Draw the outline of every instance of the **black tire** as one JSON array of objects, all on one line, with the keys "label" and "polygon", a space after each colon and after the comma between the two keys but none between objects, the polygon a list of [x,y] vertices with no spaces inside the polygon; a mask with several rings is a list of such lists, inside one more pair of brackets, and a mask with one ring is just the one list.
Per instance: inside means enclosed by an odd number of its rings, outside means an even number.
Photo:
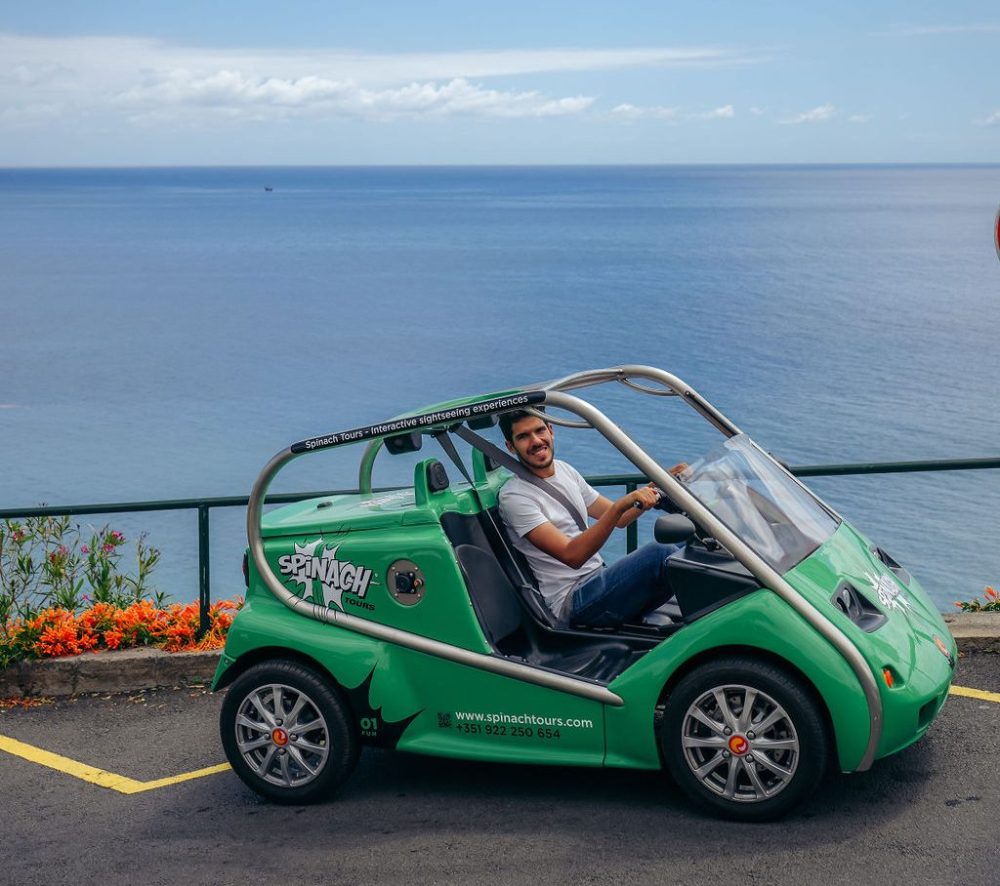
[{"label": "black tire", "polygon": [[360,746],[350,709],[331,682],[309,667],[294,661],[275,660],[254,665],[236,679],[227,692],[220,715],[220,732],[227,759],[238,776],[255,792],[278,803],[299,804],[314,802],[330,795],[352,772],[358,760]]},{"label": "black tire", "polygon": [[[771,664],[749,658],[731,657],[704,664],[681,679],[668,698],[660,738],[664,760],[673,779],[694,802],[718,816],[741,821],[768,821],[784,815],[816,789],[828,765],[830,744],[823,715],[812,695],[790,674]],[[745,703],[751,702],[748,716]]]}]

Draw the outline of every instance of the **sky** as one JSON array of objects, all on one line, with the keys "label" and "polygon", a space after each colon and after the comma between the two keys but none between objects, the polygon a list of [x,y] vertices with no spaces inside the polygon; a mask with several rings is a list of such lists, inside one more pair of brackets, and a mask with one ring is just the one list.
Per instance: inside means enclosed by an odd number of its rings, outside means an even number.
[{"label": "sky", "polygon": [[969,163],[1000,161],[1000,7],[994,2],[770,2],[522,2],[400,2],[140,0],[53,0],[0,5],[0,166],[240,165],[261,164]]}]

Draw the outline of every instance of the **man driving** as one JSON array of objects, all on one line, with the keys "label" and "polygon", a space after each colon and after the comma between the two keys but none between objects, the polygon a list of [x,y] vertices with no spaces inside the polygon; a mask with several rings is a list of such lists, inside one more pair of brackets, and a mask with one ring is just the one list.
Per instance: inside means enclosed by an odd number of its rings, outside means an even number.
[{"label": "man driving", "polygon": [[612,501],[595,491],[571,465],[554,457],[553,425],[527,411],[512,411],[499,417],[508,450],[532,473],[561,492],[567,504],[578,510],[579,520],[566,507],[546,491],[516,475],[506,482],[499,494],[499,510],[515,546],[528,560],[549,610],[563,624],[598,627],[616,626],[654,610],[671,596],[665,578],[667,557],[679,547],[651,542],[607,567],[598,552],[616,528],[626,528],[659,501],[659,493],[651,484]]}]

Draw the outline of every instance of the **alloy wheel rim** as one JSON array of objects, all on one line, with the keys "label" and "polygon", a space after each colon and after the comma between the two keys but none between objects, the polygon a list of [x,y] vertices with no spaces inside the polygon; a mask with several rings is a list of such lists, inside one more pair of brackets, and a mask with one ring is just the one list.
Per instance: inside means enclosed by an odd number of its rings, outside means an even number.
[{"label": "alloy wheel rim", "polygon": [[729,801],[741,803],[757,803],[773,798],[789,785],[798,767],[801,750],[795,725],[786,710],[771,696],[757,688],[740,684],[727,684],[708,689],[691,704],[684,716],[681,743],[684,759],[696,779],[711,793]]},{"label": "alloy wheel rim", "polygon": [[296,788],[307,784],[319,776],[328,760],[330,737],[327,722],[313,700],[301,690],[285,684],[272,683],[255,688],[242,701],[235,717],[235,733],[237,746],[244,760],[253,772],[265,781],[281,787]]}]

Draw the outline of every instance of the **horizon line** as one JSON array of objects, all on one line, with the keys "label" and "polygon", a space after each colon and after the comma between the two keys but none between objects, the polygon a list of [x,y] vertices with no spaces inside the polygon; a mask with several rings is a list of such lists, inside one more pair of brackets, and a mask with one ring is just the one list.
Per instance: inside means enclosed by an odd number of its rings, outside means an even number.
[{"label": "horizon line", "polygon": [[131,163],[59,164],[0,164],[0,171],[143,170],[198,169],[459,169],[606,168],[666,168],[671,167],[694,168],[759,167],[960,167],[999,168],[1000,161],[930,161],[740,161],[694,162],[671,161],[663,162],[605,162],[583,163],[540,162],[526,163],[312,163]]}]

